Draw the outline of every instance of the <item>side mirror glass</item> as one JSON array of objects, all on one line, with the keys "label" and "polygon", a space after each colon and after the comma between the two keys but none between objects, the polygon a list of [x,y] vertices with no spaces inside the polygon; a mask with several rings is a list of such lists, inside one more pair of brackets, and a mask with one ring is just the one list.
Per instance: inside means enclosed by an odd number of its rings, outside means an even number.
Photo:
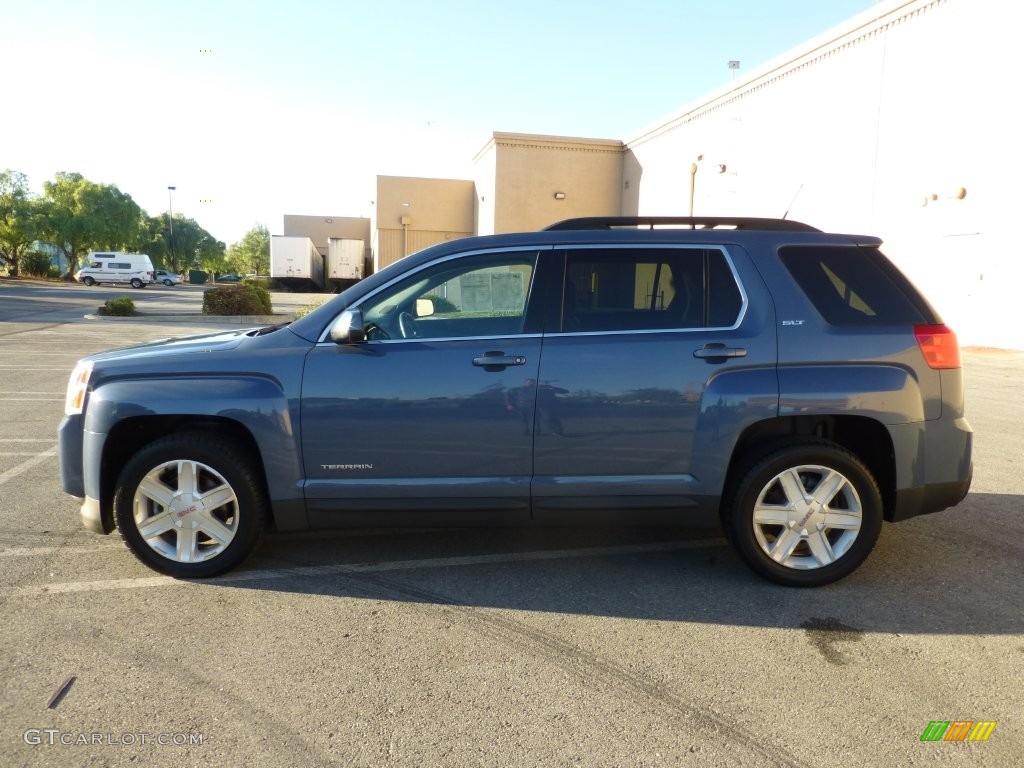
[{"label": "side mirror glass", "polygon": [[420,298],[416,300],[415,309],[417,319],[418,318],[427,317],[433,315],[435,310],[432,299],[426,298]]},{"label": "side mirror glass", "polygon": [[365,342],[366,337],[362,313],[359,308],[344,311],[333,324],[330,331],[330,339],[337,344],[352,344]]}]

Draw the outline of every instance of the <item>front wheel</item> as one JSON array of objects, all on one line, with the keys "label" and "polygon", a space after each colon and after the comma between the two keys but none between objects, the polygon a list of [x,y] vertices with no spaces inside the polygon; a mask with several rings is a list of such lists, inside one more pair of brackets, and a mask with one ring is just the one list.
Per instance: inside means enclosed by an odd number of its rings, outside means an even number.
[{"label": "front wheel", "polygon": [[749,461],[738,471],[739,483],[724,504],[724,524],[742,559],[757,573],[774,582],[791,586],[819,586],[833,582],[850,574],[865,560],[873,548],[881,529],[882,503],[878,486],[869,469],[851,452],[827,441],[808,441],[792,446],[778,448]]},{"label": "front wheel", "polygon": [[90,287],[95,285],[96,281],[91,277],[85,276],[82,281],[85,286]]},{"label": "front wheel", "polygon": [[157,440],[140,450],[122,471],[115,490],[114,507],[117,524],[123,539],[138,559],[153,569],[175,577],[196,578],[212,576],[230,570],[244,559],[256,543],[264,525],[267,505],[262,485],[254,468],[254,460],[234,442],[207,433],[189,432],[170,435]]},{"label": "front wheel", "polygon": [[165,286],[170,287],[172,287],[174,283],[173,282],[173,281],[169,279],[165,279],[163,282]]}]

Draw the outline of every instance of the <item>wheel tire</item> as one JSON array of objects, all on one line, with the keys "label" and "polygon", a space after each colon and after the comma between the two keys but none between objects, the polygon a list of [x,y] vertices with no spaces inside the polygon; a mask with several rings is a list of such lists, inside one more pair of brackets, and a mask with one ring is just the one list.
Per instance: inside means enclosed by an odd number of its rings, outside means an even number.
[{"label": "wheel tire", "polygon": [[82,281],[85,286],[90,287],[96,284],[96,281],[91,277],[85,276]]},{"label": "wheel tire", "polygon": [[144,286],[141,280],[137,278],[133,278],[130,282],[131,287],[136,289],[140,289]]},{"label": "wheel tire", "polygon": [[825,585],[849,575],[868,557],[878,538],[882,521],[882,501],[878,486],[870,471],[860,459],[842,447],[826,441],[809,440],[789,446],[777,447],[755,456],[741,467],[736,476],[742,478],[723,504],[723,520],[729,539],[747,565],[764,578],[783,585],[809,587]]},{"label": "wheel tire", "polygon": [[178,578],[204,578],[222,573],[238,565],[254,547],[265,525],[267,501],[253,458],[235,442],[206,432],[184,432],[165,436],[145,446],[126,464],[117,481],[114,498],[114,509],[117,526],[124,541],[138,559],[155,570]]},{"label": "wheel tire", "polygon": [[165,279],[163,282],[165,286],[170,287],[174,286],[173,285],[173,281],[169,279]]}]

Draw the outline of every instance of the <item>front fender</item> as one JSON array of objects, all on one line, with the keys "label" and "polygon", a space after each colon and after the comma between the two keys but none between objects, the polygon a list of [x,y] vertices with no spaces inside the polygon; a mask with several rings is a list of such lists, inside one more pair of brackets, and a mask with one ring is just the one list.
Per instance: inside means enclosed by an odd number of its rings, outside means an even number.
[{"label": "front fender", "polygon": [[252,437],[263,462],[271,501],[301,499],[301,460],[299,439],[285,394],[279,384],[271,378],[255,375],[191,375],[187,377],[173,377],[121,379],[103,383],[90,393],[84,424],[84,476],[86,496],[100,499],[101,462],[107,437],[117,425],[125,420],[152,417],[186,417],[192,420],[210,417],[230,420],[242,426]]}]

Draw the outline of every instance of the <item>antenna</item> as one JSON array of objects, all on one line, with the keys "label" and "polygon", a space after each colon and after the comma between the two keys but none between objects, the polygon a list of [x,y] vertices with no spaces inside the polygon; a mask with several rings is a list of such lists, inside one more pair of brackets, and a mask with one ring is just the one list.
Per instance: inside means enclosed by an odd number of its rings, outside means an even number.
[{"label": "antenna", "polygon": [[791,209],[796,200],[803,188],[805,184],[801,183],[798,189],[792,198],[790,203],[782,217],[781,216],[782,220],[786,220]]}]

